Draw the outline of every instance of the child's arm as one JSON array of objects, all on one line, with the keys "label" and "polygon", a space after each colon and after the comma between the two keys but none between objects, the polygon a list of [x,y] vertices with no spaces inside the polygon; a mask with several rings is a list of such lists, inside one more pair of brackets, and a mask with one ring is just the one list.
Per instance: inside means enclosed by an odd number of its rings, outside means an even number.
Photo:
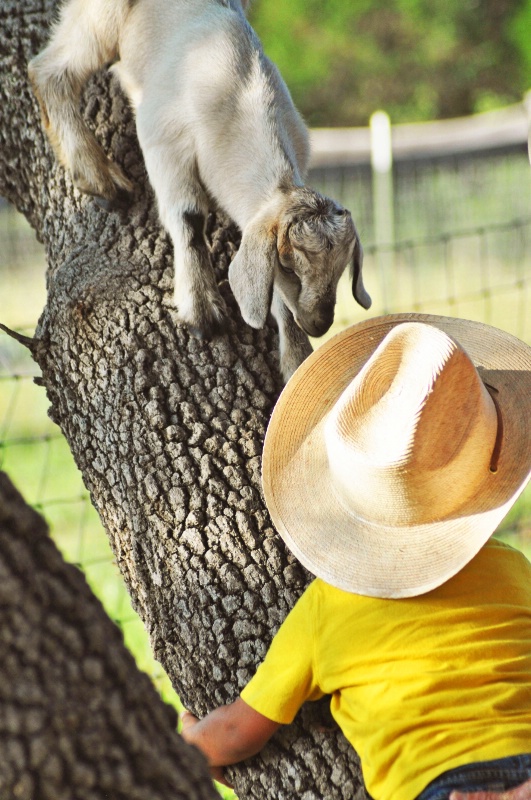
[{"label": "child's arm", "polygon": [[306,700],[318,699],[323,694],[317,684],[313,669],[313,598],[308,589],[297,602],[276,634],[263,662],[235,702],[219,707],[200,720],[186,711],[182,717],[182,733],[184,740],[201,750],[208,762],[214,779],[220,780],[221,768],[249,758],[259,752],[280,726],[280,722],[273,721],[272,716],[286,724],[291,723],[299,709]]},{"label": "child's arm", "polygon": [[246,759],[259,752],[280,726],[280,725],[254,710],[240,698],[231,704],[218,707],[200,721],[187,710],[182,716],[182,737],[190,744],[194,745],[203,752],[211,768],[226,766]]}]

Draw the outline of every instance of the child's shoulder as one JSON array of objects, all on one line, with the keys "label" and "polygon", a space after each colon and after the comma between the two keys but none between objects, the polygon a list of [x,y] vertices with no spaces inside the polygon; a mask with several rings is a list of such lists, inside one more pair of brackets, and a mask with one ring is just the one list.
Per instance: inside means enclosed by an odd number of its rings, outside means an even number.
[{"label": "child's shoulder", "polygon": [[521,550],[517,547],[508,543],[503,537],[503,534],[496,533],[487,541],[484,547],[495,547],[509,551],[516,552],[521,552]]},{"label": "child's shoulder", "polygon": [[[497,538],[491,538],[480,550],[474,558],[452,579],[448,583],[448,591],[452,592],[455,588],[458,594],[463,587],[471,593],[476,592],[479,597],[488,597],[491,602],[503,602],[510,597],[519,602],[527,605],[531,604],[531,563],[521,551]],[[445,594],[447,589],[443,586],[440,593]]]},{"label": "child's shoulder", "polygon": [[531,565],[525,554],[519,549],[497,537],[491,537],[484,546],[480,552],[482,552],[489,558],[513,560],[528,565],[531,569]]}]

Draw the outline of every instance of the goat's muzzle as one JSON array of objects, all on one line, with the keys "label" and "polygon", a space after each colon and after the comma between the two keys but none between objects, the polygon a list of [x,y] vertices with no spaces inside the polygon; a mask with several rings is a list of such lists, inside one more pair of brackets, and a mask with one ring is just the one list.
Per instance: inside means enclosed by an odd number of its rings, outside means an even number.
[{"label": "goat's muzzle", "polygon": [[309,336],[314,337],[319,337],[326,333],[332,325],[334,318],[334,304],[321,307],[317,313],[309,314],[300,313],[294,318],[299,327]]}]

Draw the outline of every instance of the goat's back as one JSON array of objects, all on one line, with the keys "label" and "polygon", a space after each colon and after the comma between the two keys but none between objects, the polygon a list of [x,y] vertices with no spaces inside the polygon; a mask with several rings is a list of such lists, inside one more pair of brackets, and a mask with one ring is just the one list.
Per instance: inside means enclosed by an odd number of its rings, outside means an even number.
[{"label": "goat's back", "polygon": [[308,143],[306,129],[276,68],[264,55],[258,38],[247,22],[239,2],[223,3],[216,0],[178,0],[169,4],[160,0],[139,0],[131,8],[120,38],[120,62],[114,68],[136,109],[140,137],[145,143],[153,134],[169,143],[193,139],[194,152],[201,176],[209,192],[242,228],[254,214],[272,188],[276,188],[284,172],[294,173],[297,182],[305,171],[308,158]]}]

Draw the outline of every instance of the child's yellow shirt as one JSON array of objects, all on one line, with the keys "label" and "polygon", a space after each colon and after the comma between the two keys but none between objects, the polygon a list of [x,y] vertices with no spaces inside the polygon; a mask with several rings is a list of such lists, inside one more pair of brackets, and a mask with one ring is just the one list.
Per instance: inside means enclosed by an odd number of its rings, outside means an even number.
[{"label": "child's yellow shirt", "polygon": [[240,696],[254,709],[278,723],[290,723],[303,703],[330,694],[332,714],[360,757],[367,789],[375,800],[413,800],[437,775],[464,764],[531,752],[531,565],[519,551],[492,539],[459,574],[432,592],[408,599],[376,599],[345,592],[315,578],[292,610],[275,637],[266,658]]}]

